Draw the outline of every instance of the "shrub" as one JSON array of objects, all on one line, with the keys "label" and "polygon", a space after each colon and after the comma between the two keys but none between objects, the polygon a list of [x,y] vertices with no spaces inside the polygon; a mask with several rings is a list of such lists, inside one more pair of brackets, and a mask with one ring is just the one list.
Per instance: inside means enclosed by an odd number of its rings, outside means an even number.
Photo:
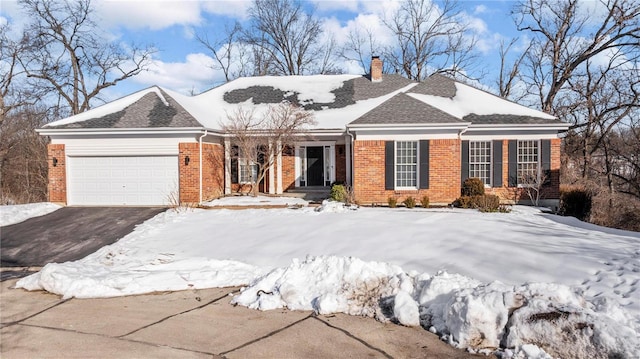
[{"label": "shrub", "polygon": [[584,221],[589,217],[592,207],[592,195],[584,189],[576,188],[566,190],[562,190],[560,197],[560,212],[562,215],[575,217],[580,220]]},{"label": "shrub", "polygon": [[347,190],[344,185],[340,184],[335,184],[331,187],[330,194],[330,198],[335,201],[341,202],[345,202],[347,198]]},{"label": "shrub", "polygon": [[478,209],[482,212],[506,212],[506,210],[500,210],[500,198],[496,195],[477,195],[473,196],[462,196],[455,200],[453,204],[457,207],[464,208],[471,208]]},{"label": "shrub", "polygon": [[396,208],[397,206],[397,199],[393,197],[389,197],[388,200],[388,206],[391,208]]},{"label": "shrub", "polygon": [[477,207],[481,212],[498,212],[500,205],[500,198],[496,195],[484,195],[482,196],[475,196],[473,197]]},{"label": "shrub", "polygon": [[474,208],[473,198],[470,196],[461,196],[453,202],[454,207],[465,208]]},{"label": "shrub", "polygon": [[485,194],[485,190],[484,183],[478,178],[468,178],[463,182],[462,189],[462,196],[477,196]]},{"label": "shrub", "polygon": [[429,197],[426,195],[421,198],[421,202],[420,202],[422,207],[424,208],[428,208],[429,206]]},{"label": "shrub", "polygon": [[408,208],[414,208],[416,205],[416,201],[413,197],[409,196],[403,202],[404,205]]}]

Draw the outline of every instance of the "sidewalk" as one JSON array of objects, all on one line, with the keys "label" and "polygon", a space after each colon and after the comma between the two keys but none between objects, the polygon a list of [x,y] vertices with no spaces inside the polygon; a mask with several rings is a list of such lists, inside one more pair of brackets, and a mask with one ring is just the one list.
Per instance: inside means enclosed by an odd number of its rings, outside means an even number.
[{"label": "sidewalk", "polygon": [[79,299],[61,300],[59,296],[41,292],[30,292],[10,288],[16,283],[16,279],[1,282],[0,303],[0,356],[7,359],[16,358],[343,358],[488,358],[482,355],[476,356],[451,347],[426,330],[381,323],[373,319],[343,315],[316,316],[311,312],[281,310],[261,311],[230,305],[231,295],[238,288],[226,288],[156,293],[147,295],[101,299]]}]

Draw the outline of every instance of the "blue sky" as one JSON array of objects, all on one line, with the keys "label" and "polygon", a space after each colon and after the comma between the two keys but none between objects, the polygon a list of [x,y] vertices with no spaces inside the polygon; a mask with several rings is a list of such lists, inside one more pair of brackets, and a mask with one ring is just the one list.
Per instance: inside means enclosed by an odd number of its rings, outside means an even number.
[{"label": "blue sky", "polygon": [[[94,0],[96,20],[112,39],[125,43],[152,44],[159,50],[154,56],[150,70],[136,77],[121,83],[105,92],[105,99],[110,100],[152,85],[158,85],[185,93],[192,91],[200,92],[219,84],[222,79],[221,73],[210,68],[211,60],[206,49],[196,41],[194,35],[207,33],[211,37],[224,29],[224,24],[235,21],[246,22],[250,1],[225,1],[221,0],[199,1],[168,1]],[[508,39],[522,35],[517,32],[509,13],[515,2],[511,1],[462,1],[461,5],[472,24],[479,41],[477,48],[480,54],[478,66],[489,72],[481,82],[487,86],[494,86],[498,61],[498,45],[501,38]],[[397,0],[316,0],[305,2],[307,6],[315,6],[315,15],[321,19],[326,30],[334,33],[339,43],[350,28],[372,25],[390,9],[397,5]],[[0,22],[8,22],[18,29],[29,19],[20,12],[16,2],[11,0],[1,0],[0,5]],[[348,72],[355,72],[359,70],[351,67]],[[380,33],[381,40],[385,34]]]}]

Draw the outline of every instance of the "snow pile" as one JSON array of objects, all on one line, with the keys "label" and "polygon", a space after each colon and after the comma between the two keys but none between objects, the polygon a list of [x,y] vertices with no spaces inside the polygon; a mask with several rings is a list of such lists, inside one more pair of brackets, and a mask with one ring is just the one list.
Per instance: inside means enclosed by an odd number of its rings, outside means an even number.
[{"label": "snow pile", "polygon": [[411,279],[397,266],[379,262],[365,262],[359,259],[348,257],[320,257],[309,257],[301,262],[295,258],[290,266],[276,269],[262,277],[257,278],[237,296],[233,299],[233,303],[243,305],[253,309],[267,310],[279,308],[287,308],[293,310],[314,310],[321,314],[326,314],[339,312],[380,318],[384,317],[378,301],[384,297],[395,295],[400,288],[412,288]]},{"label": "snow pile", "polygon": [[12,205],[0,206],[0,226],[6,226],[22,222],[30,218],[41,216],[52,212],[62,207],[52,203],[43,202],[45,203],[34,203],[18,205]]},{"label": "snow pile", "polygon": [[[316,310],[320,313],[341,312],[370,316],[407,325],[419,324],[441,335],[454,345],[485,353],[500,347],[504,358],[542,358],[574,355],[564,351],[580,346],[572,352],[588,357],[625,352],[627,357],[640,357],[638,339],[640,331],[640,249],[640,233],[617,231],[547,214],[528,207],[514,206],[511,213],[499,214],[457,209],[428,209],[417,211],[364,207],[352,212],[335,203],[325,203],[319,213],[309,206],[299,209],[195,210],[186,212],[167,211],[137,227],[131,234],[80,261],[46,266],[41,272],[21,280],[17,285],[29,289],[44,289],[64,296],[101,297],[219,286],[250,286],[236,299],[244,305],[262,309],[281,307]],[[293,263],[291,258],[308,258]]]},{"label": "snow pile", "polygon": [[329,200],[323,200],[321,206],[317,207],[314,211],[318,212],[339,213],[351,211],[359,209],[357,205],[348,205],[342,202],[335,201]]},{"label": "snow pile", "polygon": [[209,206],[213,207],[220,206],[268,206],[281,205],[294,206],[292,205],[301,206],[307,206],[309,202],[300,198],[290,197],[249,196],[227,196],[229,197],[224,197],[203,203],[204,206]]},{"label": "snow pile", "polygon": [[405,273],[399,267],[379,262],[365,262],[356,258],[346,257],[309,257],[304,261],[294,260],[290,266],[276,269],[254,281],[233,299],[234,303],[261,310],[284,308],[295,310],[313,310],[321,314],[342,313],[374,317],[383,321],[391,320],[409,326],[421,325],[440,335],[452,345],[476,352],[490,352],[507,347],[509,356],[531,358],[544,358],[549,355],[565,358],[607,358],[633,354],[640,348],[640,344],[634,330],[630,327],[631,319],[623,315],[619,318],[611,317],[610,312],[622,313],[619,307],[611,304],[615,308],[603,308],[588,302],[580,293],[564,285],[538,283],[510,286],[497,282],[486,284],[461,275],[441,272],[434,276],[423,274],[411,276]]},{"label": "snow pile", "polygon": [[135,231],[113,244],[102,248],[94,253],[78,261],[62,263],[49,263],[39,272],[18,281],[15,287],[30,290],[43,290],[61,295],[65,298],[90,298],[122,296],[149,293],[155,291],[171,291],[244,285],[257,276],[262,275],[264,271],[255,266],[232,260],[219,260],[182,254],[179,247],[170,252],[159,249],[153,246],[139,247],[140,238],[160,236],[167,225],[178,222],[188,216],[189,212],[166,211],[138,226]]}]

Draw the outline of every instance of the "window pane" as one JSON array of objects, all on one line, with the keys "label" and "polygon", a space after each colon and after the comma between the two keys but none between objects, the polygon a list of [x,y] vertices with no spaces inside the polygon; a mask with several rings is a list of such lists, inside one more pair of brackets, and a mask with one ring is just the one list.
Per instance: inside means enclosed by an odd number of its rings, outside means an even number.
[{"label": "window pane", "polygon": [[535,184],[539,180],[538,173],[538,140],[518,140],[518,183],[523,184]]},{"label": "window pane", "polygon": [[398,141],[396,144],[396,187],[417,187],[417,141]]},{"label": "window pane", "polygon": [[491,185],[491,141],[469,141],[469,176],[481,179],[485,185]]}]

